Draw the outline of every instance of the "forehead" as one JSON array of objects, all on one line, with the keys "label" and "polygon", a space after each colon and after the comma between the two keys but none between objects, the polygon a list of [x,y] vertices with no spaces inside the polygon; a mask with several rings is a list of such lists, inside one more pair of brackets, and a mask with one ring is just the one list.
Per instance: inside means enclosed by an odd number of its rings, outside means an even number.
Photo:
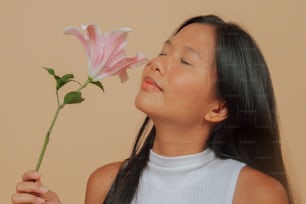
[{"label": "forehead", "polygon": [[210,25],[197,23],[193,23],[193,24],[188,25],[181,30],[171,38],[171,41],[176,44],[183,44],[194,47],[195,48],[200,51],[204,51],[208,48],[214,48],[215,46],[215,29],[214,27]]}]

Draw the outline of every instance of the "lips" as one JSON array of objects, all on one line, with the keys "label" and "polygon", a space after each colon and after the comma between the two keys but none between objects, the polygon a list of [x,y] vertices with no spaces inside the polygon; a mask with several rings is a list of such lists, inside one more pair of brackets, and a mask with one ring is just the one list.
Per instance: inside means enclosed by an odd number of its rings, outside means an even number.
[{"label": "lips", "polygon": [[151,77],[148,76],[144,77],[142,84],[142,88],[145,90],[152,91],[162,91],[161,87],[151,78]]}]

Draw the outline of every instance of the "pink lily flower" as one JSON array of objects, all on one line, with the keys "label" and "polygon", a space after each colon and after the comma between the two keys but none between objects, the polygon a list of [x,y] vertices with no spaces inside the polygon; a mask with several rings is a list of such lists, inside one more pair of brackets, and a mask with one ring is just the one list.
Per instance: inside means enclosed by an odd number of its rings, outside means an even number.
[{"label": "pink lily flower", "polygon": [[[122,28],[114,31],[108,32],[103,34],[97,26],[93,24],[83,25],[82,24],[81,29],[77,27],[67,27],[64,31],[65,34],[71,34],[78,38],[82,44],[85,50],[86,54],[88,58],[88,71],[89,79],[93,82],[98,81],[107,76],[119,75],[121,82],[125,82],[128,78],[127,71],[128,68],[133,68],[146,62],[147,60],[142,52],[133,57],[127,57],[124,50],[127,44],[127,33],[131,30],[128,28]],[[81,30],[86,31],[84,34]]]}]

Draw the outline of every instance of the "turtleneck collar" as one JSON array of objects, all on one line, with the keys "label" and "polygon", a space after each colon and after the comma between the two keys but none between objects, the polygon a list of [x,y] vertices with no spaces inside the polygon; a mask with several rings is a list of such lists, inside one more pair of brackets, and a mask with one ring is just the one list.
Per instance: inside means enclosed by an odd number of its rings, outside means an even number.
[{"label": "turtleneck collar", "polygon": [[151,149],[150,151],[149,160],[149,166],[153,165],[154,166],[164,168],[174,168],[187,167],[204,166],[211,162],[216,157],[214,153],[210,148],[206,148],[205,150],[199,153],[189,155],[179,156],[170,157],[166,156],[163,156],[156,153]]}]

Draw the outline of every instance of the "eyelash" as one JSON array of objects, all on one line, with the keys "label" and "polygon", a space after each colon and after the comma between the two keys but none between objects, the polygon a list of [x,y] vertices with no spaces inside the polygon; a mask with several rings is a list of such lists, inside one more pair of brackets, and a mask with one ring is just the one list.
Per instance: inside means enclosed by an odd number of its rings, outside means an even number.
[{"label": "eyelash", "polygon": [[[182,63],[186,65],[192,66],[191,65],[191,64],[183,59],[181,57],[180,62]],[[167,56],[167,54],[165,53],[159,53],[158,56]]]},{"label": "eyelash", "polygon": [[182,61],[180,62],[187,65],[191,65],[191,64],[183,59],[179,60]]}]

